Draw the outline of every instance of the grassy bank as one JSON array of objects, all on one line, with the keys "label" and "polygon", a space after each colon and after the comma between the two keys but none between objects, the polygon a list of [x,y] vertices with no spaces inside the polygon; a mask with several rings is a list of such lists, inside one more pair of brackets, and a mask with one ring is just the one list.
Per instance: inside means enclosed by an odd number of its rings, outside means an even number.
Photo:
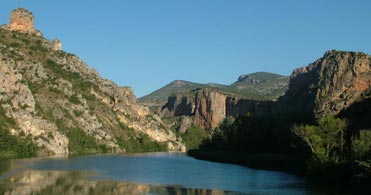
[{"label": "grassy bank", "polygon": [[251,153],[247,153],[235,151],[221,150],[214,150],[194,149],[187,152],[188,155],[198,159],[212,161],[217,162],[237,164],[245,166],[252,168],[269,170],[282,171],[298,175],[302,175],[304,172],[304,162],[298,161],[298,158],[292,155],[286,154],[265,153],[263,154]]}]

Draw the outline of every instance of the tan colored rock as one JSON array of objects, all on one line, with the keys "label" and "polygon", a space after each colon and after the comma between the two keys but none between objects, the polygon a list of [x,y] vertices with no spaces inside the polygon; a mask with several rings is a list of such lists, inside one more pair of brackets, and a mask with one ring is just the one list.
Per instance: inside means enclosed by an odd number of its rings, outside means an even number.
[{"label": "tan colored rock", "polygon": [[61,41],[57,39],[53,39],[52,42],[52,50],[57,51],[61,51],[62,49],[62,45]]},{"label": "tan colored rock", "polygon": [[207,129],[212,129],[216,127],[222,122],[226,115],[226,95],[214,91],[206,90],[202,90],[197,93],[196,98],[195,124],[199,126],[203,127]]},{"label": "tan colored rock", "polygon": [[0,104],[7,111],[7,115],[15,120],[18,127],[15,131],[14,128],[11,133],[15,135],[22,132],[26,135],[32,136],[37,144],[41,147],[45,147],[47,152],[58,155],[64,155],[68,154],[68,140],[66,136],[57,130],[56,125],[46,120],[38,118],[34,115],[36,103],[34,97],[29,88],[26,84],[21,82],[23,75],[19,73],[16,67],[19,65],[11,60],[5,60],[0,53],[0,91],[5,95],[0,95],[0,100],[8,99],[10,104],[4,106]]},{"label": "tan colored rock", "polygon": [[27,10],[23,8],[19,8],[14,10],[13,10],[10,17],[10,22],[9,26],[10,30],[23,32],[24,33],[33,33],[35,32],[34,23],[34,18],[32,13]]},{"label": "tan colored rock", "polygon": [[239,117],[249,112],[255,115],[260,116],[270,112],[273,102],[269,101],[260,101],[244,99],[236,95],[215,90],[209,89],[199,89],[193,96],[189,94],[176,94],[169,97],[167,103],[162,108],[160,115],[166,121],[167,118],[175,117],[177,120],[168,125],[177,130],[183,132],[188,128],[194,125],[210,130],[218,126],[227,116],[235,117]]},{"label": "tan colored rock", "polygon": [[[39,155],[67,154],[74,151],[68,151],[69,139],[66,132],[73,129],[82,131],[89,136],[100,146],[105,146],[111,152],[123,152],[127,150],[118,142],[137,138],[145,134],[154,141],[160,142],[169,145],[169,150],[176,151],[185,151],[184,145],[172,131],[165,126],[159,117],[150,113],[149,108],[139,103],[130,87],[120,87],[110,80],[102,78],[95,70],[91,69],[88,65],[75,55],[63,52],[50,52],[60,50],[62,45],[58,39],[51,41],[41,37],[37,39],[47,51],[49,61],[41,60],[32,52],[23,53],[21,47],[7,48],[8,43],[0,45],[3,51],[0,55],[0,105],[5,112],[4,114],[16,122],[7,128],[15,136],[29,135],[40,148]],[[32,14],[23,9],[17,9],[12,14],[11,29],[20,32],[17,36],[21,38],[30,38],[23,33],[39,33],[34,27]],[[6,25],[2,32],[4,37],[10,37],[15,34],[10,31],[10,25]],[[36,41],[34,38],[29,41]],[[93,147],[91,152],[95,151]]]},{"label": "tan colored rock", "polygon": [[297,113],[298,112],[309,114],[316,118],[319,118],[326,115],[335,115],[345,109],[350,105],[357,101],[363,94],[371,89],[371,56],[360,52],[347,52],[332,50],[325,53],[324,56],[313,63],[307,66],[294,70],[292,76],[291,74],[289,89],[283,97],[279,99],[278,107],[281,112]]}]

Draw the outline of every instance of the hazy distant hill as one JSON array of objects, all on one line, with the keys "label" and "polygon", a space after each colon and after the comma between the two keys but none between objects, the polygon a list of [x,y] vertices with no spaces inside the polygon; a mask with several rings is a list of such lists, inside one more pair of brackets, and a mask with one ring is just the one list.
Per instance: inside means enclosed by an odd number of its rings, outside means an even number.
[{"label": "hazy distant hill", "polygon": [[188,93],[192,93],[192,91],[197,89],[206,88],[217,90],[228,93],[236,94],[237,96],[241,96],[248,99],[259,100],[265,99],[266,100],[274,100],[283,94],[287,90],[288,86],[289,77],[271,73],[263,72],[259,72],[246,75],[241,75],[236,82],[230,85],[215,84],[213,83],[203,84],[180,80],[176,80],[161,88],[143,97],[138,100],[150,106],[158,107],[164,105],[167,101],[168,97],[173,94]]}]

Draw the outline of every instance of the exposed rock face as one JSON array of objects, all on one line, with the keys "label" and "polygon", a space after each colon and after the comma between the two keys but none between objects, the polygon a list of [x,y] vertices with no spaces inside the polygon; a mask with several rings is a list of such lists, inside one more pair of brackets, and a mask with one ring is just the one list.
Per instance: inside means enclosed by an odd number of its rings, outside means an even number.
[{"label": "exposed rock face", "polygon": [[167,103],[162,107],[161,111],[161,115],[167,117],[181,116],[184,115],[189,116],[193,115],[195,109],[195,105],[194,96],[190,95],[178,94],[176,95],[170,96]]},{"label": "exposed rock face", "polygon": [[[45,146],[47,149],[55,154],[68,154],[68,140],[66,136],[57,130],[56,125],[37,116],[35,109],[36,103],[31,91],[30,90],[27,85],[22,82],[24,76],[18,72],[17,65],[13,61],[4,59],[0,53],[0,94],[0,102],[9,102],[2,104],[3,108],[7,111],[9,116],[15,120],[19,128],[11,131],[12,134],[18,135],[22,132],[26,135],[30,135],[34,137],[37,144],[41,146]],[[48,142],[42,138],[49,136]]]},{"label": "exposed rock face", "polygon": [[217,127],[227,116],[238,117],[242,116],[247,113],[250,113],[256,115],[263,115],[269,113],[274,103],[269,101],[259,101],[243,99],[242,98],[216,91],[209,90],[200,90],[196,95],[195,124],[206,129],[212,129]]},{"label": "exposed rock face", "polygon": [[[42,148],[41,154],[67,154],[74,151],[69,151],[71,136],[76,135],[76,132],[81,132],[94,139],[96,146],[103,146],[113,152],[122,152],[126,150],[125,142],[134,142],[143,136],[147,136],[150,140],[167,145],[170,151],[185,151],[185,147],[172,131],[166,128],[160,118],[151,114],[148,108],[137,101],[130,87],[121,87],[109,80],[101,78],[97,72],[76,56],[59,50],[58,41],[51,41],[31,33],[13,33],[7,28],[2,27],[0,40],[0,105],[5,112],[6,116],[14,120],[16,124],[8,130],[15,136],[31,136],[35,143]],[[22,9],[14,12],[19,19],[27,16],[27,12]],[[16,30],[32,29],[27,27],[20,28]]]},{"label": "exposed rock face", "polygon": [[58,51],[62,50],[62,45],[61,41],[57,39],[53,39],[52,44],[52,48],[54,51]]},{"label": "exposed rock face", "polygon": [[285,112],[291,113],[302,112],[310,114],[316,118],[326,115],[335,115],[359,99],[361,95],[370,90],[371,84],[371,56],[358,52],[345,52],[332,50],[325,53],[324,56],[308,66],[294,70],[292,76],[291,74],[289,89],[283,97],[279,101],[278,107]]},{"label": "exposed rock face", "polygon": [[187,129],[192,127],[194,124],[194,117],[184,116],[180,116],[179,123],[179,128],[178,126],[177,130],[182,133],[186,132]]},{"label": "exposed rock face", "polygon": [[219,93],[214,91],[204,90],[200,90],[196,95],[196,103],[195,120],[195,124],[200,126],[206,129],[211,129],[217,127],[220,123],[225,118],[226,114],[226,100],[227,96],[224,94]]},{"label": "exposed rock face", "polygon": [[170,126],[175,126],[178,131],[183,132],[188,128],[194,125],[210,130],[218,126],[227,116],[239,117],[249,112],[258,115],[268,114],[274,102],[264,101],[247,100],[234,95],[214,90],[206,89],[200,89],[193,95],[195,96],[181,94],[170,96],[167,103],[162,107],[161,115],[164,119],[174,117],[178,119],[172,124]]},{"label": "exposed rock face", "polygon": [[[325,115],[336,115],[349,108],[349,112],[343,114],[356,113],[356,110],[360,110],[358,106],[349,107],[361,100],[363,103],[358,105],[368,105],[369,100],[363,100],[371,94],[371,56],[360,52],[345,52],[332,50],[325,53],[324,56],[313,63],[307,66],[294,70],[290,78],[289,88],[285,95],[280,97],[278,102],[249,100],[226,93],[214,90],[203,89],[196,92],[194,105],[195,107],[194,113],[184,108],[188,100],[182,100],[181,96],[173,95],[163,109],[164,111],[172,110],[175,117],[175,110],[181,110],[187,112],[178,112],[177,116],[194,116],[194,124],[207,129],[211,129],[217,127],[223,119],[227,116],[239,117],[249,112],[258,116],[270,114],[285,114],[301,116],[309,116],[313,118],[319,118]],[[260,81],[253,79],[246,75],[243,75],[239,78],[239,82],[246,80],[253,84],[258,84]],[[370,113],[362,111],[362,115],[368,116]],[[287,78],[282,77],[283,80]]]},{"label": "exposed rock face", "polygon": [[227,85],[211,83],[203,84],[180,80],[176,80],[161,88],[143,97],[139,98],[139,100],[147,105],[151,106],[154,110],[161,110],[161,107],[167,102],[168,98],[174,95],[184,94],[188,95],[192,94],[199,89],[211,89],[222,92],[232,94],[243,97],[244,99],[259,100],[277,100],[279,96],[282,96],[288,88],[289,77],[287,76],[280,75],[267,72],[257,72],[251,74],[245,75],[241,75],[236,82],[232,83],[231,85]]}]

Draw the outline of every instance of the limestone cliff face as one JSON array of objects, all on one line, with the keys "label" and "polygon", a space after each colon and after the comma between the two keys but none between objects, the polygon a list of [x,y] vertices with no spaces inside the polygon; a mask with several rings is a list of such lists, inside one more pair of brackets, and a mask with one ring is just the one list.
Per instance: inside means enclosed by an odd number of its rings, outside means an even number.
[{"label": "limestone cliff face", "polygon": [[[360,105],[369,105],[369,100],[367,99],[371,93],[371,56],[360,52],[347,52],[331,50],[325,53],[324,56],[313,63],[307,66],[294,70],[290,78],[289,90],[275,102],[271,101],[257,101],[245,99],[234,95],[214,90],[206,89],[200,89],[195,94],[194,112],[191,112],[185,108],[189,100],[184,100],[181,96],[173,95],[163,109],[167,111],[172,110],[181,110],[186,112],[178,112],[177,116],[193,116],[194,124],[207,129],[212,129],[218,126],[226,116],[239,117],[249,112],[255,115],[259,116],[271,114],[284,114],[319,118],[326,115],[336,115],[342,112],[346,115],[350,113],[356,113],[360,106],[354,106],[355,104]],[[362,111],[362,115],[369,116],[368,112]],[[346,114],[347,109],[351,110]],[[368,127],[366,124],[362,126]]]},{"label": "limestone cliff face", "polygon": [[[50,151],[56,154],[68,154],[68,140],[66,136],[57,130],[56,125],[36,115],[36,102],[29,88],[26,83],[22,82],[23,76],[19,71],[18,66],[21,65],[11,60],[7,60],[0,53],[0,103],[7,112],[8,117],[13,118],[20,129],[11,129],[11,134],[18,135],[22,132],[27,135],[31,135],[35,137],[36,143],[41,146],[45,146]],[[48,136],[49,138],[47,141],[43,138]]]},{"label": "limestone cliff face", "polygon": [[169,150],[176,151],[185,151],[184,145],[178,139],[175,134],[165,127],[159,117],[152,115],[147,107],[138,103],[130,87],[121,87],[109,80],[101,78],[97,72],[76,56],[59,50],[61,48],[53,48],[56,44],[40,36],[29,33],[23,33],[22,29],[15,29],[18,33],[1,27],[0,48],[0,105],[8,117],[15,121],[16,125],[9,130],[14,136],[30,136],[42,149],[41,154],[67,154],[74,151],[69,151],[71,140],[72,132],[82,132],[95,140],[97,146],[103,146],[113,152],[122,152],[126,151],[127,144],[140,142],[141,137],[146,136],[151,140],[167,145]]},{"label": "limestone cliff face", "polygon": [[182,132],[193,125],[199,126],[209,130],[218,126],[227,116],[239,117],[249,112],[254,114],[261,115],[269,113],[273,102],[263,101],[247,100],[232,94],[209,89],[200,89],[192,95],[188,94],[187,95],[181,94],[170,96],[167,103],[162,107],[161,116],[164,118],[175,117],[177,119],[172,125],[177,127],[175,128]]},{"label": "limestone cliff face", "polygon": [[345,52],[332,50],[325,53],[324,56],[313,63],[307,66],[294,70],[290,80],[289,89],[283,97],[279,101],[278,107],[285,112],[293,113],[298,112],[304,112],[310,114],[316,118],[330,114],[335,115],[337,114],[351,105],[365,93],[369,91],[371,86],[371,56],[358,52]]},{"label": "limestone cliff face", "polygon": [[161,109],[161,116],[170,117],[175,117],[184,115],[186,116],[190,116],[194,114],[195,106],[195,104],[194,95],[177,94],[169,97],[167,102]]},{"label": "limestone cliff face", "polygon": [[217,127],[222,121],[225,118],[226,114],[226,100],[227,96],[224,94],[213,91],[206,90],[202,90],[197,92],[196,97],[195,123],[195,124],[202,127],[206,129],[211,129]]},{"label": "limestone cliff face", "polygon": [[196,95],[195,124],[206,129],[211,129],[215,128],[228,116],[236,117],[240,117],[247,113],[250,113],[256,115],[262,115],[270,113],[273,103],[269,101],[261,101],[249,100],[238,97],[232,94],[228,94],[216,91],[204,89],[205,90],[199,90]]}]

